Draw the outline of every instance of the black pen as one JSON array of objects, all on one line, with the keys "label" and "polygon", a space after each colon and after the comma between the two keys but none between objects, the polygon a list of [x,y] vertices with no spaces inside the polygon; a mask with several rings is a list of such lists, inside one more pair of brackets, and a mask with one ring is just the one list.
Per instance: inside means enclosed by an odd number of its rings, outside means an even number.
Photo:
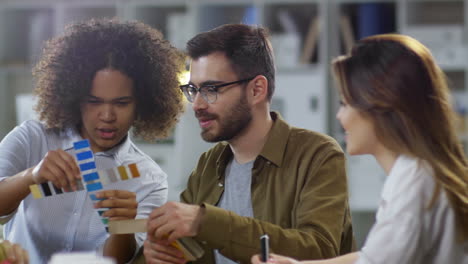
[{"label": "black pen", "polygon": [[261,261],[266,263],[268,261],[269,255],[269,238],[267,234],[265,234],[260,237],[261,249]]}]

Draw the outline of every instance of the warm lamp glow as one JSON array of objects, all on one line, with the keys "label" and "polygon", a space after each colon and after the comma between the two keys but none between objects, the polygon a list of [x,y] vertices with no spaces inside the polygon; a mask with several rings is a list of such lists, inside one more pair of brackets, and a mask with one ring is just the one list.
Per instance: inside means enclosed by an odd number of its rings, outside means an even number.
[{"label": "warm lamp glow", "polygon": [[[190,78],[190,71],[186,70],[182,72],[181,72],[178,77],[179,79],[179,83],[183,85],[183,84],[187,84],[189,82]],[[188,103],[188,101],[186,97],[184,96],[183,95],[183,99],[185,103]]]},{"label": "warm lamp glow", "polygon": [[187,84],[189,82],[190,78],[190,71],[184,71],[180,73],[178,79],[179,77],[179,83],[182,84]]}]

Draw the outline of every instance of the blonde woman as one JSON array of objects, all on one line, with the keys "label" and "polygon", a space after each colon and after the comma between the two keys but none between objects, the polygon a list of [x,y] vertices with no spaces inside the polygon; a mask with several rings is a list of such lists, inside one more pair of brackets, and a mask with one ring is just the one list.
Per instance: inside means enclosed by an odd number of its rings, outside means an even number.
[{"label": "blonde woman", "polygon": [[[374,36],[363,39],[354,47],[350,55],[337,58],[333,63],[333,69],[338,82],[342,101],[337,117],[346,132],[347,151],[352,155],[372,154],[388,175],[383,189],[375,223],[361,251],[328,260],[300,262],[286,257],[272,255],[268,263],[288,264],[299,263],[412,263],[468,263],[468,170],[467,161],[454,129],[454,114],[449,102],[449,91],[445,77],[441,70],[435,63],[428,49],[416,40],[402,35],[388,34]],[[258,256],[254,256],[251,263],[260,264]]]}]

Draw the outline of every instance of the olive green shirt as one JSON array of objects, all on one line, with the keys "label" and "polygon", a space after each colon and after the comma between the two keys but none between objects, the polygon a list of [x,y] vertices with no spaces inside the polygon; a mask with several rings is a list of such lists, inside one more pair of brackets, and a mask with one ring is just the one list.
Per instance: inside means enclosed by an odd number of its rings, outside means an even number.
[{"label": "olive green shirt", "polygon": [[219,249],[220,253],[233,260],[242,263],[250,263],[251,256],[260,252],[260,235],[269,234],[271,252],[289,256],[299,259],[316,259],[329,258],[350,252],[354,249],[354,245],[349,208],[344,154],[335,140],[328,136],[307,130],[291,127],[275,112],[271,113],[274,123],[262,151],[256,159],[252,171],[252,180],[251,193],[254,218],[242,217],[217,207],[224,189],[224,174],[227,163],[234,157],[228,143],[220,143],[201,156],[197,166],[190,176],[187,188],[181,195],[181,201],[192,204],[203,204],[206,208],[206,213],[202,220],[201,229],[196,239],[204,245],[206,254],[194,263],[207,264],[214,263],[213,249]]},{"label": "olive green shirt", "polygon": [[276,113],[271,113],[274,122],[262,151],[256,159],[252,171],[251,194],[254,218],[243,217],[217,207],[224,190],[224,174],[227,164],[234,157],[228,143],[219,143],[200,157],[198,164],[190,176],[187,188],[181,195],[181,202],[203,205],[206,209],[199,234],[195,238],[203,245],[205,253],[202,258],[194,262],[198,264],[215,264],[213,249],[218,249],[224,256],[241,263],[249,263],[252,255],[260,253],[260,236],[267,233],[270,238],[270,252],[290,256],[301,260],[329,258],[351,252],[354,248],[354,243],[348,201],[347,182],[345,170],[345,159],[343,151],[333,138],[322,134],[299,128],[291,127]]}]

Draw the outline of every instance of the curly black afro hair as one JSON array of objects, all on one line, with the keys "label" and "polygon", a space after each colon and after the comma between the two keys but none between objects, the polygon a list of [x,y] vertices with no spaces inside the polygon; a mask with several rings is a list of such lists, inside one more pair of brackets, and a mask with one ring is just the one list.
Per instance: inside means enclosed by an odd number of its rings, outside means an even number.
[{"label": "curly black afro hair", "polygon": [[166,136],[177,121],[180,114],[183,110],[183,96],[178,87],[179,83],[178,77],[184,68],[184,56],[165,39],[159,31],[139,22],[121,22],[115,19],[92,20],[74,24],[67,27],[62,35],[48,41],[43,51],[43,56],[33,70],[36,83],[34,93],[39,98],[35,109],[38,113],[40,119],[49,128],[63,129],[67,127],[79,127],[81,123],[81,115],[80,106],[82,102],[89,93],[94,75],[100,70],[108,68],[118,70],[133,79],[136,102],[136,118],[133,125],[133,131],[135,135],[147,140],[152,140]]}]

